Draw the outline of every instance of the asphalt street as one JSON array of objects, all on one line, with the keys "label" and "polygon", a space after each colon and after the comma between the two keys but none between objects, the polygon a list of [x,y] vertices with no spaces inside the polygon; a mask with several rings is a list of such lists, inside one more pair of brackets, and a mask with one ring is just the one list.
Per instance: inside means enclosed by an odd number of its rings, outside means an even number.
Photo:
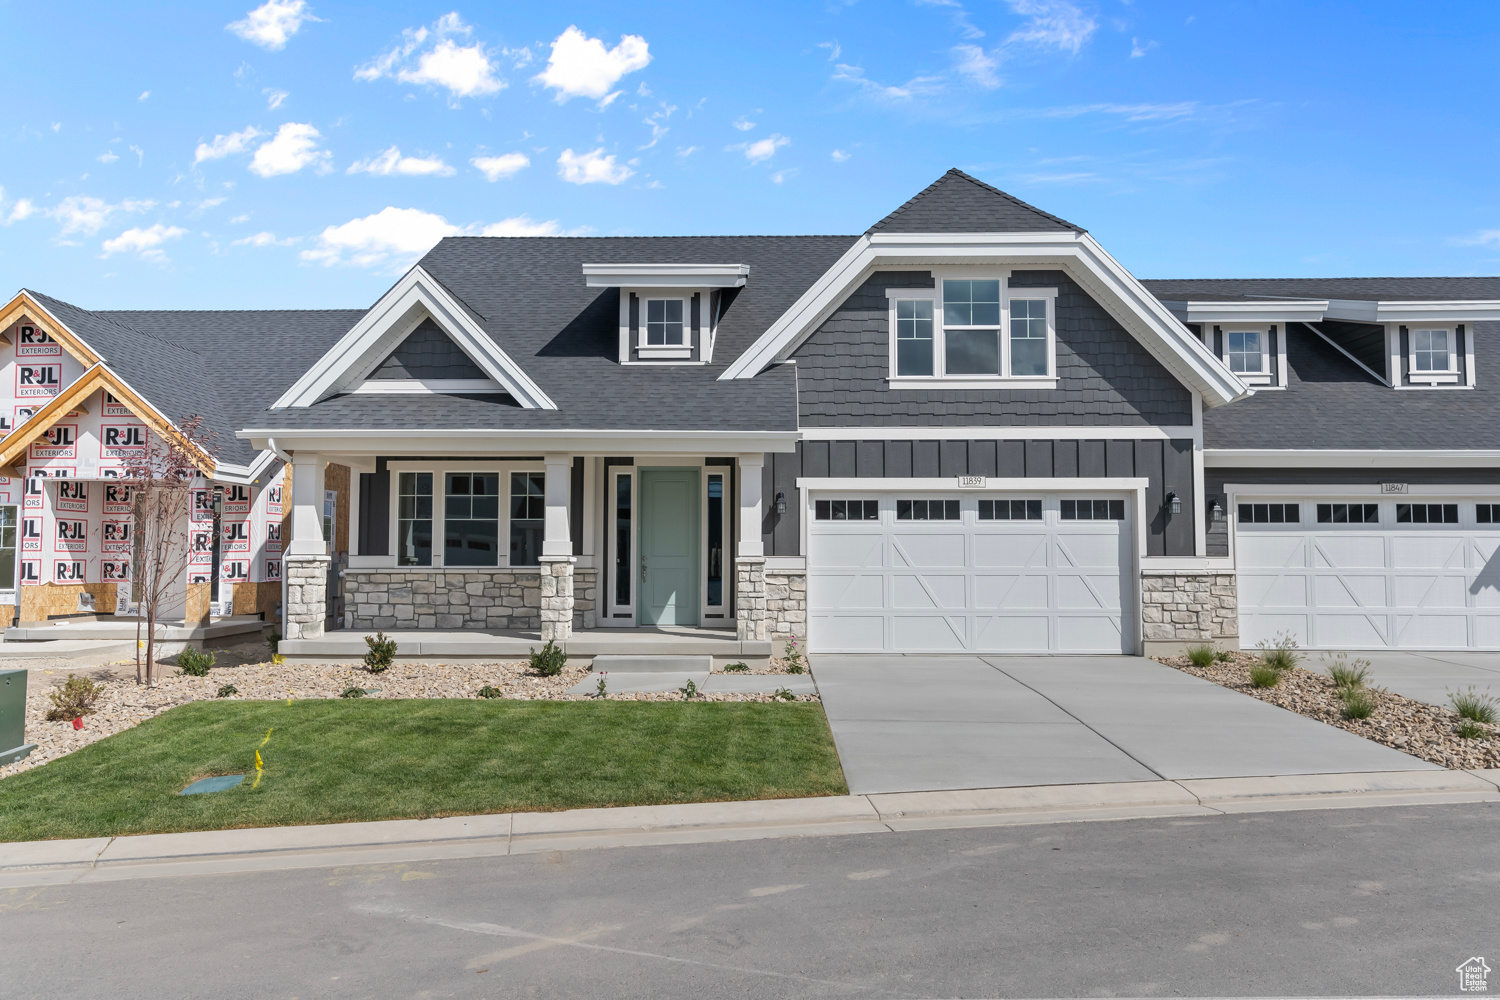
[{"label": "asphalt street", "polygon": [[1456,967],[1471,956],[1499,957],[1500,808],[1490,805],[1445,805],[919,832],[569,852],[437,862],[138,880],[0,891],[0,995],[7,997],[465,997],[926,997],[1384,995],[1456,994]]}]

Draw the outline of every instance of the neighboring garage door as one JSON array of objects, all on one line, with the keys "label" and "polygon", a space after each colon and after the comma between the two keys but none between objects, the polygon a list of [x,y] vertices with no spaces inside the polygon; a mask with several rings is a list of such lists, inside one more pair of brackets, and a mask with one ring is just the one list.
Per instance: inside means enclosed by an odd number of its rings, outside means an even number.
[{"label": "neighboring garage door", "polygon": [[822,652],[1122,653],[1136,648],[1127,608],[1133,608],[1131,500],[1122,495],[1067,495],[1018,497],[924,494],[814,494],[810,500],[808,581],[809,649]]},{"label": "neighboring garage door", "polygon": [[1236,551],[1241,642],[1247,648],[1287,632],[1303,647],[1330,649],[1500,649],[1500,522],[1500,505],[1479,502],[1333,501],[1300,499],[1295,501],[1237,504]]}]

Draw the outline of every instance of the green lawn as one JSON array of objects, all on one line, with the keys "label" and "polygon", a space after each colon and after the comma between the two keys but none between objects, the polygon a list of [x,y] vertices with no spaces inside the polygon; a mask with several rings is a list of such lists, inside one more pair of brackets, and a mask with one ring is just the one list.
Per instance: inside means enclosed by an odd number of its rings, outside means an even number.
[{"label": "green lawn", "polygon": [[[452,700],[198,702],[184,705],[39,768],[0,780],[0,841],[29,840],[587,807],[845,794],[847,789],[822,707],[815,703],[549,702]],[[175,794],[198,777],[229,773],[250,774],[242,785],[224,792],[191,796]],[[259,788],[252,788],[255,752],[270,729]]]}]

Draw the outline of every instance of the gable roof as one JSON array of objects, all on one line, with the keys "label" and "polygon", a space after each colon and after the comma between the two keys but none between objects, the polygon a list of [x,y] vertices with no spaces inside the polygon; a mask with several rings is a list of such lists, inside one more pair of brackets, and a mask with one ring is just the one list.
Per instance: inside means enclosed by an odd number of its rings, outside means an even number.
[{"label": "gable roof", "polygon": [[867,233],[933,233],[1086,232],[1083,228],[1047,213],[953,167],[929,186],[871,227]]}]

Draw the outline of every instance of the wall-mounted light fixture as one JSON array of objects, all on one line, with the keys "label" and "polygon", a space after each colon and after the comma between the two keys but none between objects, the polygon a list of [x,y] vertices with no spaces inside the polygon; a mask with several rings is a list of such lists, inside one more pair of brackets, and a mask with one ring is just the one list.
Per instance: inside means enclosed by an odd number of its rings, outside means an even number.
[{"label": "wall-mounted light fixture", "polygon": [[1169,491],[1165,500],[1165,505],[1169,513],[1174,515],[1182,513],[1182,502],[1180,497],[1173,491]]},{"label": "wall-mounted light fixture", "polygon": [[786,498],[786,493],[778,491],[775,496],[774,503],[775,513],[779,515],[785,514],[787,509]]},{"label": "wall-mounted light fixture", "polygon": [[1211,509],[1211,520],[1215,522],[1223,522],[1225,519],[1225,511],[1223,506],[1219,500],[1215,499],[1212,504]]}]

